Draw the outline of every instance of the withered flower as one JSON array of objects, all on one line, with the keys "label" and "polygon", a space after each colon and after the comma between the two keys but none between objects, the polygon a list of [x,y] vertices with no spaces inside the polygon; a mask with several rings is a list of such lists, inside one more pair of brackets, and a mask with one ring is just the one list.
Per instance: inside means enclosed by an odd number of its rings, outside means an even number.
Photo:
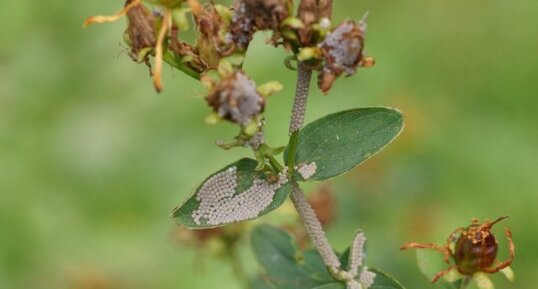
[{"label": "withered flower", "polygon": [[[90,17],[84,22],[83,27],[96,23],[105,23],[117,21],[118,19],[127,14],[129,19],[129,25],[127,31],[129,41],[133,45],[132,58],[136,54],[136,61],[140,62],[143,61],[149,63],[147,58],[152,48],[147,44],[154,43],[153,49],[155,53],[155,69],[152,76],[155,88],[159,93],[162,89],[161,78],[164,45],[171,21],[171,10],[165,7],[162,17],[162,23],[159,28],[154,31],[151,27],[155,24],[155,19],[147,9],[143,5],[141,0],[127,0],[123,9],[112,15],[108,16],[99,15]],[[173,0],[167,4],[174,5],[179,4],[178,0]]]},{"label": "withered flower", "polygon": [[322,185],[318,190],[313,193],[308,197],[308,201],[316,213],[317,216],[323,226],[329,226],[334,220],[336,216],[336,209],[334,197],[334,193],[331,187],[327,185]]},{"label": "withered flower", "polygon": [[208,4],[203,6],[195,17],[200,34],[196,41],[196,47],[199,52],[200,57],[210,69],[215,69],[222,57],[230,52],[230,44],[226,42],[225,36],[228,30],[229,22],[220,15],[216,6],[212,4]]},{"label": "withered flower", "polygon": [[364,37],[366,25],[364,21],[357,22],[349,20],[342,23],[338,26],[325,37],[324,41],[318,45],[323,55],[324,65],[319,71],[318,80],[318,86],[325,94],[329,91],[335,79],[342,74],[349,76],[355,73],[357,67],[363,64],[371,65],[371,58],[363,62],[364,58]]},{"label": "withered flower", "polygon": [[300,41],[303,46],[310,46],[316,42],[312,37],[312,26],[316,23],[323,21],[327,21],[331,19],[332,9],[332,0],[301,0],[298,11],[298,17],[305,26],[299,30],[299,37]]},{"label": "withered flower", "polygon": [[[411,248],[424,249],[432,249],[443,253],[445,261],[451,267],[436,274],[432,280],[434,282],[455,269],[463,276],[471,277],[483,276],[477,273],[496,273],[510,266],[514,258],[515,252],[515,246],[512,239],[512,234],[510,230],[505,229],[505,235],[508,239],[509,253],[509,258],[501,262],[496,260],[498,249],[498,244],[497,240],[491,231],[492,226],[508,217],[504,216],[494,221],[487,221],[481,224],[478,219],[473,219],[472,224],[467,227],[458,228],[453,232],[448,237],[445,245],[413,243],[408,243],[402,246],[400,250],[406,250]],[[451,258],[454,262],[454,264],[449,263]]]},{"label": "withered flower", "polygon": [[288,4],[287,0],[236,0],[233,5],[234,15],[233,15],[230,27],[230,33],[231,41],[240,49],[246,49],[251,40],[254,33],[258,30],[274,30],[273,41],[274,44],[279,37],[279,30],[281,22],[289,16]]},{"label": "withered flower", "polygon": [[244,126],[248,125],[256,116],[263,112],[265,104],[265,100],[258,92],[255,83],[241,71],[237,70],[224,78],[219,84],[215,86],[211,92],[206,98],[207,102],[220,117]]},{"label": "withered flower", "polygon": [[[128,25],[126,31],[131,49],[129,56],[136,62],[144,62],[149,65],[149,55],[156,45],[156,26],[155,28],[156,19],[152,12],[141,3],[127,11]],[[131,4],[134,0],[127,0],[125,4],[126,7]]]}]

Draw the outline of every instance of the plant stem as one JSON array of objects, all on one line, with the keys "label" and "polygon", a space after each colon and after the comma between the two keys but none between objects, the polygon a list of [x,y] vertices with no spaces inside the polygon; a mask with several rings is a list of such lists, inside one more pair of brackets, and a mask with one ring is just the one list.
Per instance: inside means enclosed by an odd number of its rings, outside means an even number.
[{"label": "plant stem", "polygon": [[183,63],[182,63],[180,58],[167,51],[163,54],[163,60],[170,65],[186,74],[186,75],[190,76],[195,79],[200,80],[200,74],[189,67]]},{"label": "plant stem", "polygon": [[291,175],[294,169],[299,135],[299,131],[303,125],[309,91],[310,82],[312,73],[311,69],[303,62],[299,62],[298,64],[296,89],[292,111],[289,129],[290,138],[288,146],[288,158],[286,163],[288,167]]},{"label": "plant stem", "polygon": [[[291,199],[314,245],[320,254],[326,266],[334,273],[338,272],[341,265],[337,256],[330,245],[326,237],[321,224],[312,208],[306,199],[303,192],[300,188],[298,183],[293,180],[292,185]],[[309,91],[309,87],[312,73],[310,68],[304,63],[298,62],[298,74],[296,91],[294,99],[289,131],[290,137],[288,148],[288,152],[287,165],[292,177],[295,164],[295,160],[299,138],[299,131],[303,125]]]},{"label": "plant stem", "polygon": [[271,155],[266,155],[266,157],[271,165],[277,172],[281,172],[283,170],[283,166]]},{"label": "plant stem", "polygon": [[472,278],[466,277],[460,282],[460,283],[458,287],[458,289],[463,289],[467,288],[470,283],[471,279]]},{"label": "plant stem", "polygon": [[295,132],[294,132],[290,135],[290,139],[288,145],[288,157],[286,163],[287,166],[291,176],[293,173],[295,165],[295,161],[297,150],[299,136],[299,132],[297,131]]},{"label": "plant stem", "polygon": [[298,72],[295,96],[292,110],[292,114],[290,123],[289,132],[291,134],[300,130],[304,122],[304,116],[305,114],[307,101],[309,93],[309,89],[312,71],[305,62],[298,62]]},{"label": "plant stem", "polygon": [[312,208],[306,199],[303,192],[300,188],[297,182],[293,182],[292,187],[291,198],[297,210],[299,215],[302,220],[313,243],[319,252],[326,266],[330,268],[333,273],[338,271],[341,265],[337,256],[330,245],[328,240],[326,237],[321,224]]}]

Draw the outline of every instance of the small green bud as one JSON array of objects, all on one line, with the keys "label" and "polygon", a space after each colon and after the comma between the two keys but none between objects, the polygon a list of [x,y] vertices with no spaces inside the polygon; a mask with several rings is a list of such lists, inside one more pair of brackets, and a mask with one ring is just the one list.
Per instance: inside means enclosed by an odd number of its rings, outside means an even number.
[{"label": "small green bud", "polygon": [[300,61],[305,61],[313,59],[320,59],[322,56],[322,54],[319,48],[315,47],[304,47],[306,48],[302,48],[297,56],[297,59]]},{"label": "small green bud", "polygon": [[473,275],[473,279],[479,289],[494,289],[494,286],[492,282],[488,276],[484,273],[482,272],[478,272]]},{"label": "small green bud", "polygon": [[231,63],[225,59],[221,59],[219,62],[218,67],[217,69],[220,76],[220,77],[225,78],[231,75],[234,71],[234,69]]},{"label": "small green bud", "polygon": [[231,9],[225,6],[218,4],[217,3],[214,7],[218,14],[225,23],[229,23],[231,21],[232,17],[232,13]]},{"label": "small green bud", "polygon": [[258,126],[258,122],[254,119],[252,121],[243,128],[243,132],[247,135],[249,136],[253,136],[259,130]]},{"label": "small green bud", "polygon": [[271,81],[261,85],[257,88],[258,93],[263,96],[266,97],[278,92],[282,90],[283,89],[283,85],[280,82],[276,81]]},{"label": "small green bud", "polygon": [[305,27],[304,23],[298,18],[296,17],[288,17],[281,23],[282,27],[288,27],[296,29],[300,29]]},{"label": "small green bud", "polygon": [[223,119],[215,112],[211,112],[205,119],[205,123],[209,125],[214,125],[219,123]]}]

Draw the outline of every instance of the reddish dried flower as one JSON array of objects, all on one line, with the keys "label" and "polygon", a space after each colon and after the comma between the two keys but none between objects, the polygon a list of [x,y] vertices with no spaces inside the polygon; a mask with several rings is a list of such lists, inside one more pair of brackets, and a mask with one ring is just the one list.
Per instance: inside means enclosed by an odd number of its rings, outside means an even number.
[{"label": "reddish dried flower", "polygon": [[276,33],[273,37],[273,41],[276,41],[281,22],[289,16],[287,0],[236,0],[233,5],[234,9],[234,14],[230,26],[230,31],[231,41],[240,49],[246,49],[251,40],[254,33],[258,30],[272,30]]},{"label": "reddish dried flower", "polygon": [[[495,261],[498,249],[498,244],[496,239],[491,232],[493,225],[508,217],[502,217],[492,222],[488,221],[482,224],[477,219],[473,219],[472,224],[465,228],[458,228],[449,236],[445,245],[409,243],[401,247],[401,251],[412,248],[425,248],[437,250],[445,255],[445,262],[451,266],[447,270],[437,273],[431,282],[436,282],[438,279],[447,274],[453,269],[457,269],[460,274],[467,276],[471,276],[478,272],[495,273],[507,267],[512,263],[515,253],[515,247],[512,240],[512,234],[510,230],[505,229],[505,234],[508,240],[510,257],[506,260],[495,265]],[[455,264],[451,265],[449,260],[451,256]],[[454,250],[450,249],[452,244],[454,244]]]},{"label": "reddish dried flower", "polygon": [[255,83],[241,71],[235,71],[220,82],[206,98],[209,104],[221,117],[244,126],[248,124],[264,110],[265,102],[264,98],[258,93]]},{"label": "reddish dried flower", "polygon": [[357,22],[349,20],[342,23],[338,26],[325,37],[325,40],[318,45],[323,55],[324,64],[319,73],[318,78],[318,86],[325,94],[330,89],[335,79],[342,74],[348,76],[353,75],[363,59],[364,41],[365,28],[366,26],[364,21]]},{"label": "reddish dried flower", "polygon": [[334,221],[335,217],[335,203],[332,189],[327,185],[322,185],[318,190],[313,193],[308,197],[308,201],[314,210],[320,222],[324,227],[330,225]]}]

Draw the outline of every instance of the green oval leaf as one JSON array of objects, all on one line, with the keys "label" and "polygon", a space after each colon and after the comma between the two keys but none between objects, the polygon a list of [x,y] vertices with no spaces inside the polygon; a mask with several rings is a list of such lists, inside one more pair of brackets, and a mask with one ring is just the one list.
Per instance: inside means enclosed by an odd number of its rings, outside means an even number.
[{"label": "green oval leaf", "polygon": [[[447,269],[449,265],[444,262],[444,256],[437,251],[425,249],[416,250],[416,257],[418,266],[420,271],[430,280],[439,272]],[[453,280],[456,281],[452,283],[446,280],[446,278],[441,278],[435,283],[439,286],[436,287],[443,287],[447,289],[455,289],[461,280]],[[457,274],[456,270],[451,271]]]},{"label": "green oval leaf", "polygon": [[373,268],[368,269],[376,274],[375,280],[374,278],[374,284],[368,289],[405,289],[405,287],[399,282],[392,277],[385,273],[377,269]]},{"label": "green oval leaf", "polygon": [[253,229],[251,236],[251,243],[257,260],[261,264],[266,281],[270,283],[276,288],[282,289],[313,288],[335,282],[330,275],[317,252],[313,251],[308,251],[303,254],[300,252],[297,245],[290,235],[284,230],[268,225],[259,225]]},{"label": "green oval leaf", "polygon": [[[334,279],[328,271],[319,253],[315,250],[308,250],[304,252],[300,252],[295,242],[289,233],[283,230],[269,225],[259,225],[253,229],[251,237],[252,245],[256,258],[263,268],[264,280],[276,288],[283,289],[345,289],[347,285]],[[368,289],[405,289],[399,282],[385,273],[378,269],[368,269],[376,274],[373,285]],[[345,253],[341,255],[341,260],[347,260],[349,254]]]},{"label": "green oval leaf", "polygon": [[[300,131],[296,158],[295,162],[298,166],[316,163],[316,172],[307,180],[324,180],[339,175],[352,169],[381,150],[393,140],[401,131],[403,127],[403,118],[400,112],[396,109],[381,107],[371,107],[348,110],[328,115],[309,124]],[[299,180],[304,179],[298,175]]]},{"label": "green oval leaf", "polygon": [[173,218],[180,223],[192,229],[199,229],[217,227],[257,218],[274,210],[282,204],[288,196],[291,190],[291,185],[284,179],[277,176],[270,179],[266,172],[255,171],[258,161],[246,158],[231,164],[207,178],[204,182],[188,200],[173,211]]}]

